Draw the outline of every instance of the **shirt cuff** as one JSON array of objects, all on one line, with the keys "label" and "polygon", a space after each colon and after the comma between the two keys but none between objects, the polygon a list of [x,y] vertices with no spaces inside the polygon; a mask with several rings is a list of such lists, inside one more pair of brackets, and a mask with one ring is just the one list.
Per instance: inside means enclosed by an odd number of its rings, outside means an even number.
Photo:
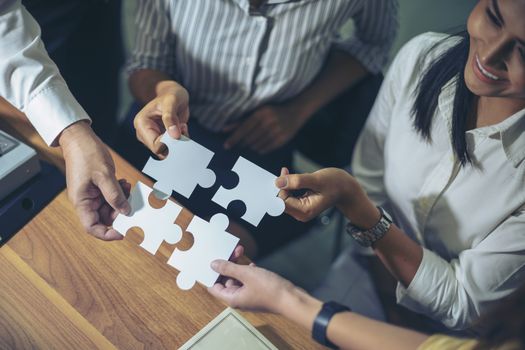
[{"label": "shirt cuff", "polygon": [[[442,268],[443,260],[430,250],[423,248],[423,257],[416,274],[407,289],[400,283],[397,284],[396,293],[397,303],[406,307],[416,312],[428,315],[429,308],[435,304],[435,300],[437,293],[435,287],[439,285],[441,281],[437,280],[436,276],[441,276],[441,278],[446,278]],[[443,305],[442,308],[447,308],[447,305]]]},{"label": "shirt cuff", "polygon": [[462,295],[457,289],[457,287],[451,279],[455,279],[450,267],[449,263],[430,250],[423,248],[423,258],[417,272],[409,286],[405,289],[399,282],[396,289],[396,295],[398,304],[402,305],[413,311],[427,316],[442,323],[451,330],[463,330],[471,327],[474,317],[478,317],[480,314],[472,315],[472,305]]},{"label": "shirt cuff", "polygon": [[124,70],[128,78],[136,71],[144,69],[154,70],[159,71],[171,77],[174,77],[173,60],[162,60],[157,58],[151,57],[144,57],[136,58],[138,57],[133,57],[128,60],[125,66]]},{"label": "shirt cuff", "polygon": [[39,134],[49,146],[57,146],[57,139],[61,132],[70,125],[81,120],[91,121],[88,115],[76,100],[64,82],[55,81],[48,84],[42,89],[32,96],[29,101],[23,109],[23,111]]}]

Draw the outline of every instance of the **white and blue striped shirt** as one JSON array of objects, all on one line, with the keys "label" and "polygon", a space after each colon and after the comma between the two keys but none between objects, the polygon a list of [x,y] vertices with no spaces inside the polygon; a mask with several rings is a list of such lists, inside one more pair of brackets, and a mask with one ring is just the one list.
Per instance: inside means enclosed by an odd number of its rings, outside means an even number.
[{"label": "white and blue striped shirt", "polygon": [[[152,69],[164,72],[185,87],[190,95],[190,107],[192,118],[196,118],[206,127],[213,130],[219,130],[226,124],[238,119],[262,105],[282,102],[295,96],[305,89],[321,70],[332,47],[345,51],[358,60],[371,72],[378,73],[388,59],[388,54],[397,30],[397,0],[269,0],[256,10],[250,9],[250,0],[143,0],[139,3],[136,21],[137,29],[136,44],[128,63],[128,73],[142,69]],[[355,23],[355,35],[345,40],[339,34],[342,26],[352,18]]]}]

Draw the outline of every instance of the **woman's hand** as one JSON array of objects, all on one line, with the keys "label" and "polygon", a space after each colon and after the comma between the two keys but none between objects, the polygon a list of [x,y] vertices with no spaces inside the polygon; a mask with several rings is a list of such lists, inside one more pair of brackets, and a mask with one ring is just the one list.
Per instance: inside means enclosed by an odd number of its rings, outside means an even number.
[{"label": "woman's hand", "polygon": [[189,95],[185,88],[173,81],[163,81],[157,84],[157,97],[150,101],[135,117],[134,122],[137,139],[141,142],[160,158],[164,158],[167,150],[165,145],[159,141],[166,130],[171,137],[178,139],[183,135],[189,136],[187,123],[189,119]]},{"label": "woman's hand", "polygon": [[253,264],[247,265],[239,265],[229,261],[217,260],[211,263],[212,269],[224,276],[220,283],[216,283],[213,287],[208,288],[209,293],[233,307],[251,311],[260,311],[282,314],[287,306],[286,301],[288,297],[296,288],[293,284],[274,273],[264,269],[257,267]]},{"label": "woman's hand", "polygon": [[[276,180],[276,184],[281,190],[278,196],[285,201],[286,212],[299,221],[308,221],[316,217],[326,209],[335,206],[351,221],[356,225],[365,228],[373,226],[378,220],[379,211],[370,200],[355,178],[343,169],[335,168],[327,168],[308,174],[289,174],[289,170],[283,167],[280,177]],[[307,190],[303,195],[295,196],[294,191]]]},{"label": "woman's hand", "polygon": [[[281,175],[276,181],[276,185],[282,190],[279,195],[285,202],[286,208],[286,212],[293,217],[300,221],[308,221],[316,217],[325,210],[338,204],[341,200],[344,193],[344,188],[350,186],[346,183],[351,182],[353,178],[344,170],[336,168],[327,168],[308,174],[289,174],[288,168],[282,168]],[[306,190],[305,194],[296,197],[293,192],[299,190]]]}]

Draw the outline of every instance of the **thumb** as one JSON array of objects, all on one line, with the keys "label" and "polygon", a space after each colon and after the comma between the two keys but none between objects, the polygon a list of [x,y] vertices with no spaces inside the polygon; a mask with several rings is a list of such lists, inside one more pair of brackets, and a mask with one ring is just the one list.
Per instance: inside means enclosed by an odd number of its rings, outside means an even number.
[{"label": "thumb", "polygon": [[276,179],[276,186],[283,190],[294,190],[307,189],[316,190],[317,186],[317,180],[313,174],[293,174],[291,175],[283,175]]},{"label": "thumb", "polygon": [[211,268],[216,272],[223,276],[230,277],[242,282],[245,276],[245,272],[246,266],[236,264],[232,262],[224,260],[216,260],[211,263]]},{"label": "thumb", "polygon": [[99,188],[103,196],[106,201],[112,208],[121,213],[125,215],[129,214],[131,208],[128,202],[120,184],[115,177],[116,176],[109,175],[101,177],[98,181],[94,181],[95,185]]},{"label": "thumb", "polygon": [[182,127],[176,111],[178,110],[176,97],[172,95],[167,95],[169,96],[164,97],[161,103],[162,117],[163,124],[166,129],[168,133],[172,138],[179,139],[182,134]]},{"label": "thumb", "polygon": [[[283,189],[282,190],[280,185],[286,186],[287,184],[287,180],[284,179],[280,181],[278,185],[277,181],[278,179],[276,181],[276,186],[281,189],[280,190],[278,196],[280,198],[284,200],[290,196],[289,191]],[[289,174],[289,170],[285,167],[282,167],[281,170],[280,177],[284,177]],[[286,183],[282,182],[285,181]]]}]

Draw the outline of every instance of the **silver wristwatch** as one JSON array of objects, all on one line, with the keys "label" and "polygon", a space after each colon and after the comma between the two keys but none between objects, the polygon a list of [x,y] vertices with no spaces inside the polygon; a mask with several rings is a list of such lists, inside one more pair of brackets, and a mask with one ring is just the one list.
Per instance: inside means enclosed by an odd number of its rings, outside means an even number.
[{"label": "silver wristwatch", "polygon": [[355,226],[350,222],[347,224],[346,229],[347,233],[353,237],[359,244],[366,247],[370,247],[373,243],[377,241],[383,237],[389,229],[392,223],[392,219],[390,215],[381,207],[377,207],[381,213],[381,217],[378,223],[371,228],[367,230],[363,230],[362,228]]}]

